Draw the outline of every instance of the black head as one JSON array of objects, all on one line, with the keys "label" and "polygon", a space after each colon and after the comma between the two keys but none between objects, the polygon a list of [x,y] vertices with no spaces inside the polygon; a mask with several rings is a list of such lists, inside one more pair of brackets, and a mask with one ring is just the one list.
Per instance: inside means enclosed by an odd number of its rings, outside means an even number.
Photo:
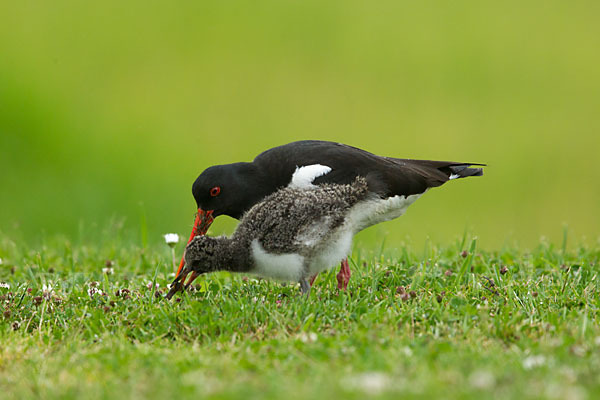
[{"label": "black head", "polygon": [[274,189],[264,187],[264,184],[256,167],[251,163],[236,163],[232,164],[220,165],[210,167],[201,173],[192,186],[192,192],[199,209],[207,211],[213,210],[212,216],[226,215],[239,219],[243,213]]},{"label": "black head", "polygon": [[[263,178],[258,168],[252,163],[234,163],[209,167],[196,179],[192,187],[192,192],[198,206],[198,210],[188,244],[196,236],[205,234],[215,218],[220,215],[227,215],[240,220],[244,212],[277,188],[277,184],[268,179]],[[179,275],[185,263],[183,257],[177,273]]]}]

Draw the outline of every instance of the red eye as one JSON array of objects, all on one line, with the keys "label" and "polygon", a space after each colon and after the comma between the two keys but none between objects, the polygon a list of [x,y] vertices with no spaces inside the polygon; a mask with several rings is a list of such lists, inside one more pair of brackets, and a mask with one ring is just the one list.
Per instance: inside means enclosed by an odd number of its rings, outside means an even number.
[{"label": "red eye", "polygon": [[219,195],[221,190],[222,189],[218,186],[216,186],[210,189],[210,195],[213,197],[215,197]]}]

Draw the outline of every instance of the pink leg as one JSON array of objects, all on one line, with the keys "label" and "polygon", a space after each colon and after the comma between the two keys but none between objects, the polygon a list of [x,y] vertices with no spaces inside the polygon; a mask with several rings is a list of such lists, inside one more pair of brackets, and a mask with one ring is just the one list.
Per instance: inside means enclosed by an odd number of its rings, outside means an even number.
[{"label": "pink leg", "polygon": [[351,272],[347,258],[341,262],[341,266],[340,271],[337,275],[338,287],[338,289],[342,289],[346,290],[350,279],[351,273]]}]

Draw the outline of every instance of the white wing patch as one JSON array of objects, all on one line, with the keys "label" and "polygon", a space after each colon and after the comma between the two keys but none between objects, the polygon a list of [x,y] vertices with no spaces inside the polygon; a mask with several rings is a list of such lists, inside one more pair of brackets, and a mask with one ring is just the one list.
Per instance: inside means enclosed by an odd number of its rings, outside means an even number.
[{"label": "white wing patch", "polygon": [[314,188],[313,182],[315,179],[328,173],[332,170],[331,167],[319,164],[306,165],[308,166],[297,167],[288,186],[289,187],[299,189],[307,189]]},{"label": "white wing patch", "polygon": [[456,179],[460,177],[460,175],[456,174],[452,174],[449,176],[449,180],[451,180]]}]

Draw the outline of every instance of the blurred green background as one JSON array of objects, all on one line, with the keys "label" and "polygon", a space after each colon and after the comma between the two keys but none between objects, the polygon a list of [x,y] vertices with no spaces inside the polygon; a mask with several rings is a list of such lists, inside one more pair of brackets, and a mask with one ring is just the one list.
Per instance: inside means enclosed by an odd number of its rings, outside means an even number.
[{"label": "blurred green background", "polygon": [[[359,244],[384,240],[389,248],[410,237],[413,242],[455,240],[468,228],[487,246],[500,246],[508,240],[532,247],[542,235],[559,242],[566,224],[572,237],[598,240],[600,184],[596,162],[600,146],[600,1],[419,2],[409,1],[192,1],[173,2],[111,1],[1,2],[0,10],[0,231],[31,243],[57,233],[73,238],[93,238],[113,224],[139,238],[145,224],[149,242],[158,242],[166,231],[189,235],[195,210],[190,185],[202,170],[211,165],[252,159],[262,150],[299,139],[320,139],[344,142],[382,155],[488,163],[484,178],[456,181],[428,193],[401,219],[374,227],[359,235]],[[213,227],[212,233],[232,232],[235,222],[222,216]]]}]

